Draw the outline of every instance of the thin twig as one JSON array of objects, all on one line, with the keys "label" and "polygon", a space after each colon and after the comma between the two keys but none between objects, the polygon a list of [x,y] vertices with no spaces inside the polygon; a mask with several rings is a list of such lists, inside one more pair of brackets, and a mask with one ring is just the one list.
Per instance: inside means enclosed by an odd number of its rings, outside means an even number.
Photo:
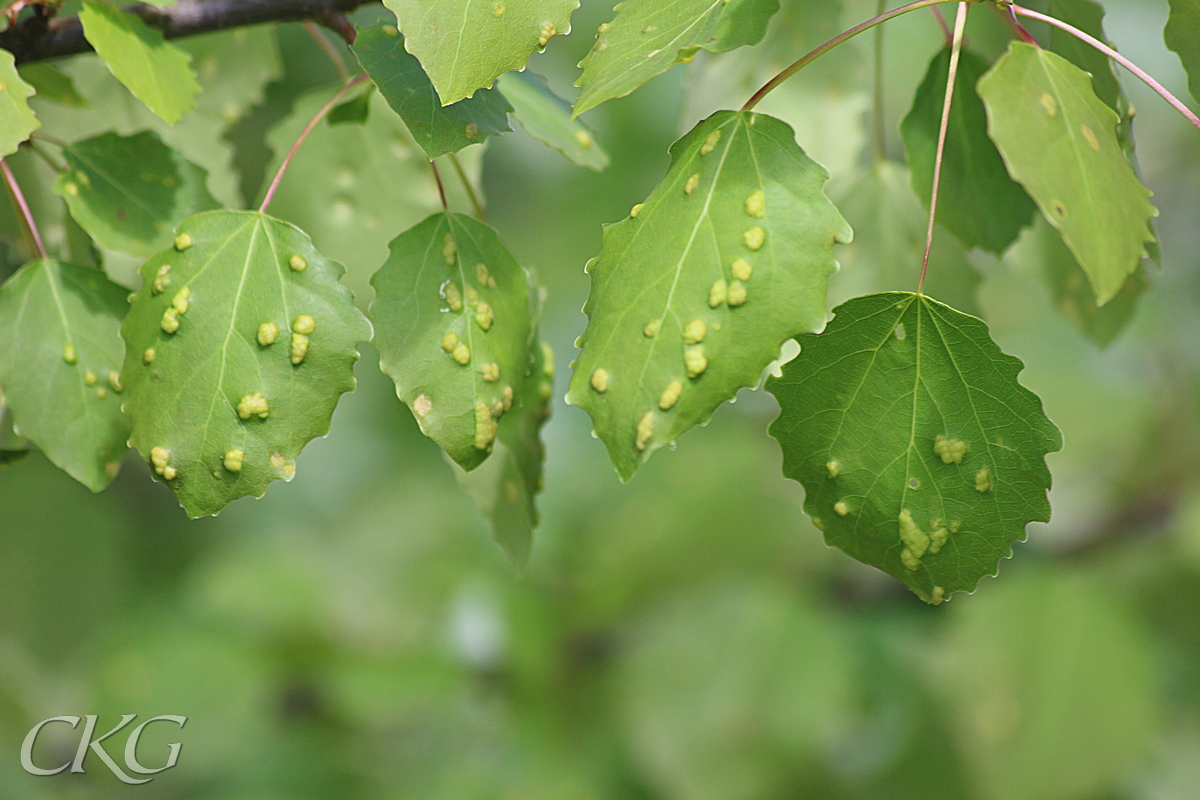
[{"label": "thin twig", "polygon": [[342,82],[349,81],[351,74],[342,56],[328,39],[319,25],[312,21],[305,21],[302,26],[329,59]]},{"label": "thin twig", "polygon": [[263,201],[259,209],[259,213],[265,213],[283,176],[295,154],[311,131],[340,100],[354,87],[368,80],[368,75],[360,74],[344,84],[314,116],[302,131],[285,157],[267,191]]},{"label": "thin twig", "polygon": [[968,3],[962,2],[958,7],[953,34],[951,54],[935,160],[926,241],[917,293],[922,295],[933,240],[942,164],[960,56],[962,48],[968,7]]},{"label": "thin twig", "polygon": [[[894,18],[920,9],[959,0],[916,0],[916,1],[889,11],[864,22],[834,37],[799,59],[779,73],[756,92],[742,107],[742,111],[749,111],[755,106],[769,93],[790,77],[824,54],[860,34]],[[967,0],[967,2],[982,2],[985,0]]]},{"label": "thin twig", "polygon": [[44,260],[48,257],[32,214],[13,173],[5,160],[0,159],[0,171],[3,175],[11,197],[22,221],[30,251]]},{"label": "thin twig", "polygon": [[430,159],[429,163],[436,183],[441,203],[445,212],[448,213],[450,211],[444,186],[438,167],[434,161]]},{"label": "thin twig", "polygon": [[1195,127],[1200,131],[1200,118],[1185,105],[1174,95],[1143,70],[1113,49],[1086,33],[1058,19],[1013,4],[1011,8],[1016,14],[1047,23],[1075,36],[1120,64],[1144,82],[1180,113]]},{"label": "thin twig", "polygon": [[486,215],[478,196],[465,171],[455,153],[450,153],[449,158],[456,172],[474,210],[475,215],[479,221],[486,223],[487,219]]}]

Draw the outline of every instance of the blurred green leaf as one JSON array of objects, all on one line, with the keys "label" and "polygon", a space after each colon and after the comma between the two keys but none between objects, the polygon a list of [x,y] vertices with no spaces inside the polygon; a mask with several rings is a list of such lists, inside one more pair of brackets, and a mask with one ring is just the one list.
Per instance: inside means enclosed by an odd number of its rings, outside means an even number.
[{"label": "blurred green leaf", "polygon": [[835,268],[832,245],[850,240],[852,231],[821,190],[828,175],[796,146],[790,126],[761,114],[723,111],[705,120],[671,147],[672,166],[660,185],[625,221],[606,227],[601,254],[587,266],[594,283],[585,309],[590,324],[578,343],[583,349],[575,363],[567,402],[587,411],[623,482],[654,452],[710,417],[716,408],[743,387],[756,385],[764,368],[778,356],[781,343],[797,333],[819,330],[825,322],[825,279]]},{"label": "blurred green leaf", "polygon": [[14,429],[11,410],[7,407],[2,391],[0,391],[0,472],[11,464],[26,457],[32,449],[32,444],[26,439],[16,433]]},{"label": "blurred green leaf", "polygon": [[436,88],[441,105],[449,105],[473,96],[480,88],[490,88],[497,77],[506,71],[523,69],[531,54],[544,47],[551,37],[569,32],[571,14],[579,5],[578,0],[507,0],[500,2],[469,0],[385,0],[384,5],[395,13],[399,28],[405,34],[408,51],[416,57]]},{"label": "blurred green leaf", "polygon": [[22,65],[19,71],[21,77],[35,89],[38,96],[65,105],[77,107],[86,107],[90,104],[78,93],[71,77],[50,63],[43,62]]},{"label": "blurred green leaf", "polygon": [[120,374],[124,348],[117,331],[128,307],[125,289],[107,280],[101,271],[44,259],[27,264],[0,288],[0,341],[7,343],[0,351],[0,384],[4,389],[5,401],[13,416],[14,431],[34,442],[56,465],[95,492],[104,489],[116,475],[127,446],[131,420],[122,411],[124,385]]},{"label": "blurred green leaf", "polygon": [[403,118],[413,137],[431,159],[478,143],[488,136],[497,135],[509,130],[507,115],[512,108],[502,94],[492,89],[482,89],[468,99],[462,99],[445,106],[439,105],[433,86],[417,59],[405,51],[404,41],[393,26],[378,24],[369,28],[361,29],[352,48],[360,63],[378,87],[392,109]]},{"label": "blurred green leaf", "polygon": [[343,102],[331,109],[327,116],[328,125],[351,124],[365,124],[369,118],[371,102],[371,96],[374,92],[374,84],[368,84],[366,90],[359,93],[350,99]]},{"label": "blurred green leaf", "polygon": [[121,332],[128,346],[123,376],[131,395],[126,405],[135,422],[131,442],[176,493],[185,510],[193,517],[216,513],[233,500],[246,495],[262,496],[271,480],[293,478],[297,456],[308,440],[328,433],[329,420],[340,394],[354,389],[353,366],[358,357],[357,344],[370,338],[371,326],[353,306],[350,293],[337,283],[343,267],[322,257],[299,229],[258,213],[216,211],[189,218],[180,225],[174,247],[151,258],[141,269],[142,288],[135,296]]},{"label": "blurred green leaf", "polygon": [[1146,244],[1155,240],[1149,222],[1158,213],[1148,200],[1150,194],[1134,173],[1115,134],[1118,115],[1096,97],[1090,76],[1057,54],[1015,41],[1008,51],[980,81],[977,88],[988,110],[989,132],[1003,156],[1011,174],[1025,187],[1037,202],[1047,220],[1058,229],[1091,282],[1100,305],[1112,299],[1146,254]]},{"label": "blurred green leaf", "polygon": [[117,79],[164,121],[172,124],[194,108],[200,88],[190,66],[190,55],[166,40],[160,31],[145,24],[139,17],[95,0],[85,0],[79,16],[86,38]]},{"label": "blurred green leaf", "polygon": [[1188,76],[1190,91],[1194,98],[1200,101],[1200,0],[1169,0],[1170,14],[1164,33],[1164,39],[1167,47],[1178,55]]},{"label": "blurred green leaf", "polygon": [[188,216],[217,208],[220,204],[207,192],[207,173],[165,145],[155,132],[145,131],[131,136],[108,133],[68,145],[62,152],[69,168],[54,183],[55,192],[63,197],[74,219],[102,246],[139,256],[148,256],[168,246],[172,240],[174,226]]},{"label": "blurred green leaf", "polygon": [[15,66],[14,56],[6,51],[0,50],[0,88],[0,119],[0,158],[15,153],[20,143],[28,139],[32,131],[41,126],[28,102],[28,98],[35,93],[34,87],[22,79]]},{"label": "blurred green leaf", "polygon": [[396,383],[397,395],[411,408],[422,430],[465,470],[474,469],[491,454],[501,420],[523,396],[532,332],[525,273],[490,227],[462,214],[435,214],[391,242],[391,255],[371,281],[378,295],[372,307],[381,367]]},{"label": "blurred green leaf", "polygon": [[824,534],[827,543],[900,579],[927,602],[938,603],[956,591],[973,591],[979,578],[996,573],[999,560],[1011,555],[1011,541],[1024,539],[1027,522],[1049,520],[1050,475],[1043,456],[1062,447],[1061,434],[1043,413],[1039,398],[1016,381],[1022,362],[999,351],[983,322],[921,295],[889,293],[856,298],[836,308],[834,319],[823,334],[798,337],[802,353],[766,386],[778,399],[782,411],[769,430],[783,448],[784,473],[806,488],[804,508]]},{"label": "blurred green leaf", "polygon": [[609,163],[609,156],[596,140],[594,132],[581,122],[572,119],[570,105],[556,95],[542,77],[526,71],[521,73],[513,72],[507,73],[498,80],[497,85],[512,106],[514,116],[531,137],[560,152],[575,164],[598,171],[605,169]]},{"label": "blurred green leaf", "polygon": [[191,56],[193,68],[203,89],[196,97],[196,112],[231,125],[242,119],[252,107],[265,101],[267,85],[284,77],[275,26],[262,25],[238,28],[185,38],[178,41],[178,46]]}]

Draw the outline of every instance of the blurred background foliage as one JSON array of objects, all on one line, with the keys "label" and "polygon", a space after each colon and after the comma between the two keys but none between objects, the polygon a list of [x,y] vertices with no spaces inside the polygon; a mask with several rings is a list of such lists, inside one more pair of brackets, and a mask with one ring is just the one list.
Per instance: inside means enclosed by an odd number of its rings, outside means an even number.
[{"label": "blurred background foliage", "polygon": [[[1142,171],[1159,207],[1164,259],[1131,327],[1101,351],[1058,314],[1045,275],[1056,267],[1035,231],[1002,261],[969,254],[979,275],[948,286],[981,309],[1002,346],[1028,364],[1022,377],[1066,435],[1066,449],[1052,456],[1054,517],[971,595],[932,609],[887,577],[827,548],[801,511],[801,488],[780,478],[779,448],[764,433],[776,410],[769,395],[751,391],[648,464],[629,486],[620,486],[583,413],[560,405],[546,431],[548,458],[542,522],[528,569],[514,572],[434,444],[422,436],[365,347],[357,392],[342,399],[330,436],[309,445],[294,482],[193,523],[133,455],[113,488],[94,496],[33,452],[0,476],[0,798],[405,798],[428,800],[773,800],[777,799],[1183,800],[1200,796],[1200,628],[1200,137],[1139,84],[1121,77],[1135,105]],[[874,0],[787,0],[763,45],[676,68],[635,94],[587,114],[613,159],[606,173],[582,171],[517,131],[469,157],[503,238],[550,289],[542,326],[565,375],[588,285],[581,266],[599,250],[601,224],[622,218],[666,170],[666,146],[700,117],[745,99],[764,77],[833,33],[874,13]],[[88,55],[66,62],[90,108],[39,102],[45,132],[73,140],[116,125],[122,133],[150,127],[209,171],[211,192],[237,207],[255,200],[280,149],[338,76],[299,24],[186,40],[205,89],[199,110],[171,129],[153,119]],[[367,125],[322,126],[286,178],[272,212],[305,228],[325,253],[349,265],[348,281],[364,303],[388,239],[436,208],[432,186],[394,117],[376,101]],[[761,107],[792,122],[802,145],[843,183],[869,162],[872,37],[865,36],[802,73]],[[184,742],[179,765],[141,788],[122,786],[92,755],[87,775],[30,778],[15,757],[29,727],[48,716],[98,714],[104,731],[123,713],[187,715],[187,728],[149,727],[140,750],[144,764],[160,764],[170,741]],[[943,35],[925,11],[887,27],[884,107],[887,156],[903,159],[896,127]],[[1162,45],[1164,0],[1108,0],[1107,32],[1122,51],[1183,95],[1183,71]],[[53,248],[130,280],[134,263],[87,249],[51,192],[45,166],[23,153],[13,158]],[[870,288],[912,289],[920,265],[910,252],[888,264],[864,243],[831,283],[831,304]],[[593,29],[611,16],[611,3],[584,0],[572,36],[557,38],[530,64],[566,96]],[[968,33],[973,48],[992,57],[1008,38],[986,8],[975,8]],[[68,761],[78,738],[46,731],[36,755],[43,765]],[[25,257],[8,207],[2,210],[4,275]],[[890,219],[853,219],[862,242]],[[367,6],[355,18],[362,24],[386,12]],[[125,734],[108,741],[118,759]]]}]

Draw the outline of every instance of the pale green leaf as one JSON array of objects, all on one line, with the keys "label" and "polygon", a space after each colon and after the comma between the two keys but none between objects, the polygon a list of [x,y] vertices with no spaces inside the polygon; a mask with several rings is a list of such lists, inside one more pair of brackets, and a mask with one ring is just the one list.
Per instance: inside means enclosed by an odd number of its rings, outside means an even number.
[{"label": "pale green leaf", "polygon": [[1193,97],[1200,101],[1200,0],[1169,0],[1170,14],[1164,33],[1164,39],[1167,47],[1178,55],[1188,76],[1189,88]]},{"label": "pale green leaf", "polygon": [[297,456],[308,440],[328,433],[330,417],[341,393],[354,389],[353,366],[358,357],[357,344],[370,338],[371,326],[354,306],[349,292],[337,283],[343,268],[320,255],[301,231],[288,224],[257,213],[216,211],[193,216],[180,225],[174,247],[151,258],[141,269],[143,287],[135,296],[121,332],[128,346],[123,378],[131,395],[125,406],[134,418],[132,443],[176,494],[190,516],[214,514],[239,496],[261,496],[271,481],[294,476]]},{"label": "pale green leaf", "polygon": [[[827,193],[855,231],[854,242],[837,251],[841,269],[831,282],[841,297],[916,287],[918,281],[927,231],[928,214],[912,191],[907,169],[891,161],[879,161],[872,166],[831,181]],[[980,315],[976,292],[982,280],[958,239],[942,229],[936,228],[924,290],[928,295],[964,312]]]},{"label": "pale green leaf", "polygon": [[552,36],[569,33],[571,13],[580,5],[577,0],[385,0],[384,5],[395,13],[409,52],[417,58],[432,82],[442,105],[448,105],[472,96],[478,89],[491,87],[496,78],[507,71],[522,69],[531,54],[544,47]]},{"label": "pale green leaf", "polygon": [[166,41],[161,32],[145,24],[139,17],[95,0],[85,0],[79,16],[87,39],[115,77],[164,121],[173,124],[195,106],[195,98],[200,89],[190,66],[190,56],[178,47]]},{"label": "pale green leaf", "polygon": [[266,87],[283,76],[283,67],[274,25],[248,26],[180,39],[177,45],[191,56],[193,68],[203,89],[196,98],[196,112],[231,125],[240,120],[251,108],[264,100]]},{"label": "pale green leaf", "polygon": [[12,414],[15,431],[38,446],[52,462],[95,492],[105,488],[116,475],[127,446],[131,420],[121,411],[125,389],[121,375],[124,348],[117,330],[127,309],[127,290],[107,280],[101,271],[43,259],[26,265],[0,287],[0,372],[5,401]]},{"label": "pale green leaf", "polygon": [[14,153],[22,142],[29,138],[30,133],[41,125],[28,103],[28,98],[35,93],[34,88],[22,78],[15,67],[14,57],[6,51],[0,49],[0,158]]},{"label": "pale green leaf", "polygon": [[1039,398],[1016,381],[1022,362],[999,351],[983,322],[925,297],[907,293],[887,293],[855,298],[839,307],[824,334],[798,337],[802,351],[767,388],[778,398],[782,413],[769,430],[783,449],[783,473],[805,486],[805,508],[829,544],[900,579],[926,601],[936,603],[956,591],[972,591],[981,576],[996,574],[999,560],[1011,554],[1011,541],[1024,539],[1027,522],[1049,520],[1050,475],[1043,456],[1062,447],[1061,434],[1043,413]]},{"label": "pale green leaf", "polygon": [[570,106],[553,92],[542,77],[528,72],[523,73],[509,72],[500,78],[496,84],[513,107],[513,115],[531,137],[560,152],[575,164],[599,171],[605,169],[609,162],[609,156],[596,140],[594,132],[584,124],[572,118]]},{"label": "pale green leaf", "polygon": [[22,65],[19,70],[20,76],[33,87],[38,97],[65,105],[82,108],[90,105],[78,92],[71,77],[49,62],[37,62],[30,64]]},{"label": "pale green leaf", "polygon": [[590,316],[566,400],[587,411],[622,480],[628,480],[651,453],[709,418],[719,404],[733,397],[739,388],[756,384],[763,369],[778,356],[782,342],[799,333],[819,330],[824,326],[826,277],[836,268],[832,245],[851,240],[851,229],[821,190],[828,175],[796,145],[791,128],[774,118],[754,113],[722,111],[704,121],[671,147],[672,166],[658,188],[623,221],[605,229],[601,254],[588,265],[593,287],[584,311]]},{"label": "pale green leaf", "polygon": [[131,136],[108,133],[72,144],[62,150],[68,169],[55,181],[54,190],[64,198],[74,219],[103,247],[140,256],[148,256],[168,246],[172,240],[174,226],[187,217],[219,206],[206,189],[207,173],[165,145],[155,132],[145,131]]},{"label": "pale green leaf", "polygon": [[[937,220],[957,236],[967,248],[976,247],[999,254],[1015,241],[1021,229],[1030,223],[1036,211],[1034,202],[1019,184],[1010,178],[1002,158],[988,135],[986,110],[975,89],[976,83],[990,66],[983,58],[965,49],[961,55],[943,156]],[[901,133],[912,176],[912,187],[928,209],[932,185],[951,50],[944,47],[933,60],[917,92],[911,109],[901,124]]]},{"label": "pale green leaf", "polygon": [[609,99],[625,96],[677,63],[690,61],[699,49],[722,52],[761,41],[771,18],[779,9],[779,0],[626,0],[617,6],[615,19],[601,27],[592,50],[579,65],[584,70],[576,85],[582,87],[573,112],[579,114]]},{"label": "pale green leaf", "polygon": [[378,327],[375,339],[382,369],[396,382],[397,395],[411,408],[422,431],[440,445],[455,462],[468,471],[475,468],[491,454],[499,423],[522,396],[532,332],[525,273],[490,227],[462,214],[436,214],[391,241],[391,255],[372,279],[377,295],[371,310]]},{"label": "pale green leaf", "polygon": [[1158,213],[1148,200],[1151,193],[1139,182],[1115,134],[1117,114],[1096,97],[1090,76],[1057,54],[1015,41],[1009,50],[979,82],[978,89],[988,111],[990,135],[1003,156],[1010,173],[1032,195],[1048,221],[1058,229],[1091,282],[1100,305],[1112,299],[1146,254],[1146,244],[1155,240],[1149,221]]},{"label": "pale green leaf", "polygon": [[431,159],[458,150],[509,130],[507,115],[512,109],[505,97],[493,89],[482,89],[469,99],[462,99],[445,106],[439,105],[433,86],[417,59],[405,51],[404,41],[393,26],[378,24],[369,28],[361,29],[352,48],[361,65],[378,87],[392,109],[403,118],[413,137]]}]

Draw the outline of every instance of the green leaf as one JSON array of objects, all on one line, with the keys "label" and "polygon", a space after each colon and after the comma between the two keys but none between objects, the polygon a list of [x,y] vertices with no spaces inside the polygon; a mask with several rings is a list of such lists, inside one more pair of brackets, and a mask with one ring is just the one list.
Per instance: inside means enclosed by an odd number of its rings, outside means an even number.
[{"label": "green leaf", "polygon": [[798,337],[802,351],[767,388],[778,398],[782,413],[769,430],[783,448],[784,475],[800,482],[806,490],[805,509],[830,544],[898,578],[928,602],[936,603],[956,591],[972,591],[980,577],[995,574],[1000,559],[1011,556],[1011,541],[1024,539],[1027,522],[1049,520],[1050,475],[1043,456],[1062,447],[1061,434],[1043,413],[1039,398],[1016,381],[1022,362],[999,351],[984,323],[928,298],[907,293],[888,293],[855,298],[835,309],[835,317],[823,335]]},{"label": "green leaf", "polygon": [[625,220],[605,229],[601,254],[588,265],[593,287],[585,309],[590,323],[581,340],[567,401],[587,411],[623,482],[654,452],[697,424],[706,422],[719,404],[733,397],[739,388],[757,384],[762,370],[778,356],[782,342],[799,333],[820,330],[825,323],[826,278],[836,267],[832,245],[852,239],[851,229],[821,190],[828,175],[796,146],[790,126],[757,113],[722,111],[702,122],[671,147],[672,164],[662,183]]},{"label": "green leaf", "polygon": [[131,420],[121,411],[125,395],[121,373],[124,347],[117,331],[127,309],[127,290],[107,280],[101,271],[43,259],[25,265],[0,288],[0,366],[0,380],[16,432],[36,444],[54,464],[94,491],[100,491],[115,478],[127,446]]},{"label": "green leaf", "polygon": [[459,481],[473,497],[492,527],[494,537],[517,567],[525,567],[531,550],[533,532],[540,521],[535,501],[543,486],[543,466],[545,450],[540,437],[540,430],[550,416],[554,374],[553,354],[547,344],[535,339],[530,351],[531,360],[518,405],[501,419],[493,454],[486,462],[470,472],[455,467]]},{"label": "green leaf", "polygon": [[1169,0],[1170,14],[1164,33],[1164,39],[1167,47],[1178,55],[1188,77],[1190,91],[1193,97],[1200,101],[1200,0]]},{"label": "green leaf", "polygon": [[378,294],[371,311],[378,326],[375,342],[380,352],[380,368],[395,381],[398,395],[412,410],[422,431],[440,445],[459,466],[471,471],[489,457],[496,439],[498,424],[522,395],[532,334],[525,273],[490,227],[462,214],[435,214],[390,242],[391,255],[371,280]]},{"label": "green leaf", "polygon": [[30,133],[39,127],[40,123],[29,106],[27,99],[36,92],[31,85],[22,79],[15,67],[14,57],[6,51],[0,49],[0,158],[15,153],[21,142],[29,138]]},{"label": "green leaf", "polygon": [[405,121],[413,137],[430,158],[453,152],[509,130],[507,115],[512,108],[502,94],[492,89],[481,90],[472,97],[443,106],[438,102],[433,86],[417,59],[405,51],[403,40],[393,26],[379,24],[360,30],[352,49],[363,68],[373,80],[390,106]]},{"label": "green leaf", "polygon": [[48,62],[38,62],[21,66],[19,72],[21,77],[33,87],[39,97],[65,105],[82,108],[90,105],[78,92],[71,77]]},{"label": "green leaf", "polygon": [[677,63],[690,61],[699,49],[722,52],[761,41],[771,18],[779,9],[779,0],[676,0],[667,4],[657,0],[625,0],[616,7],[617,15],[611,22],[601,26],[594,47],[579,65],[584,71],[576,85],[582,87],[573,112],[578,115],[610,99],[625,96]]},{"label": "green leaf", "polygon": [[95,0],[86,0],[79,15],[86,38],[117,79],[164,121],[173,124],[193,108],[200,87],[190,68],[190,56],[178,47],[166,41],[161,32],[145,24],[139,17]]},{"label": "green leaf", "polygon": [[207,173],[165,145],[156,133],[145,131],[131,136],[122,136],[111,132],[72,144],[62,151],[69,168],[55,182],[54,191],[64,198],[73,217],[101,246],[139,256],[148,256],[168,246],[172,240],[174,226],[187,217],[220,206],[206,188]]},{"label": "green leaf", "polygon": [[[912,287],[918,282],[927,231],[928,215],[912,191],[907,169],[896,162],[880,161],[867,168],[831,181],[828,188],[828,195],[855,231],[855,241],[837,252],[842,268],[833,280],[842,297]],[[967,313],[980,315],[976,294],[982,278],[972,265],[959,239],[936,229],[924,291],[928,295]]]},{"label": "green leaf", "polygon": [[544,47],[552,36],[569,33],[571,13],[580,5],[577,0],[401,0],[385,0],[384,5],[395,13],[399,27],[406,37],[408,51],[417,58],[436,88],[441,105],[449,105],[474,95],[479,88],[488,88],[505,71],[522,69],[531,54]]},{"label": "green leaf", "polygon": [[1100,305],[1112,299],[1146,254],[1146,244],[1155,240],[1149,221],[1158,213],[1148,200],[1151,193],[1139,182],[1115,134],[1118,115],[1095,96],[1090,76],[1060,56],[1024,43],[1013,42],[1008,51],[979,82],[978,89],[989,113],[989,132],[1003,156],[1011,175],[1032,195],[1048,221],[1058,229],[1091,282]]},{"label": "green leaf", "polygon": [[[1076,37],[1055,27],[1051,27],[1050,40],[1050,50],[1062,56],[1083,70],[1091,74],[1093,86],[1097,96],[1120,116],[1125,117],[1127,104],[1111,60],[1107,56]],[[1104,7],[1092,0],[1049,0],[1049,14],[1082,30],[1103,42],[1108,41],[1103,29]]]},{"label": "green leaf", "polygon": [[357,344],[370,338],[371,326],[353,305],[350,293],[337,283],[343,267],[322,257],[303,233],[291,225],[255,212],[213,211],[190,218],[181,223],[174,247],[151,258],[141,269],[142,289],[134,295],[122,332],[128,347],[123,377],[131,393],[126,405],[135,422],[131,442],[175,492],[190,517],[215,514],[235,498],[262,495],[271,481],[294,476],[296,458],[308,440],[328,433],[329,421],[340,394],[354,388],[353,366],[358,357]]},{"label": "green leaf", "polygon": [[343,102],[332,108],[327,116],[328,125],[351,124],[365,124],[369,118],[371,98],[375,88],[373,84],[368,84],[366,90],[358,93],[350,99]]},{"label": "green leaf", "polygon": [[263,102],[267,85],[283,77],[283,67],[274,25],[235,28],[203,35],[187,37],[178,41],[178,46],[191,56],[194,70],[203,89],[196,99],[196,112],[231,126],[244,117],[252,107]]},{"label": "green leaf", "polygon": [[[1012,180],[998,151],[988,135],[986,110],[975,89],[976,83],[989,67],[988,61],[965,49],[961,54],[942,166],[938,220],[959,238],[967,248],[976,247],[999,254],[1015,241],[1021,229],[1030,223],[1036,211],[1034,202],[1019,184]],[[901,124],[901,133],[912,175],[912,188],[928,208],[931,191],[951,50],[945,47],[934,57],[914,99],[913,106]]]},{"label": "green leaf", "polygon": [[560,152],[575,164],[598,171],[605,169],[609,163],[609,156],[597,142],[593,131],[582,123],[572,119],[570,105],[553,93],[543,77],[527,72],[521,73],[511,72],[500,77],[497,86],[513,106],[513,114],[526,132],[533,138]]}]

